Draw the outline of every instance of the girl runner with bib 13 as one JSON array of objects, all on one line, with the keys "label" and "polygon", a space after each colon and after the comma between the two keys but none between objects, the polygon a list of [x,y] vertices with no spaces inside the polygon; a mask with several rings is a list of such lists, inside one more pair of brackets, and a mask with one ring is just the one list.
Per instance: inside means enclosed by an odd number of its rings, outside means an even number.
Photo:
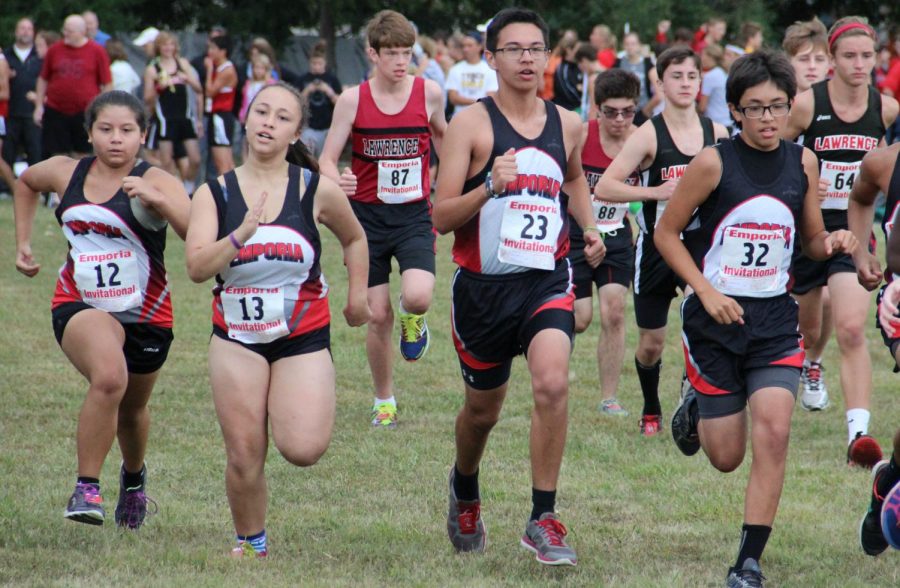
[{"label": "girl runner with bib 13", "polygon": [[242,166],[199,188],[193,200],[186,250],[187,272],[196,283],[216,276],[213,305],[213,331],[209,351],[209,370],[213,396],[226,447],[226,488],[238,542],[232,554],[264,557],[267,553],[265,525],[267,495],[264,471],[270,425],[276,448],[292,465],[312,466],[328,448],[335,416],[335,375],[330,350],[328,287],[320,268],[321,248],[317,222],[332,230],[341,244],[348,273],[348,301],[343,314],[352,327],[366,323],[370,315],[367,299],[367,247],[365,236],[341,188],[317,172],[318,167],[301,142],[303,100],[298,91],[282,82],[262,88],[251,104],[246,121],[248,157]]}]

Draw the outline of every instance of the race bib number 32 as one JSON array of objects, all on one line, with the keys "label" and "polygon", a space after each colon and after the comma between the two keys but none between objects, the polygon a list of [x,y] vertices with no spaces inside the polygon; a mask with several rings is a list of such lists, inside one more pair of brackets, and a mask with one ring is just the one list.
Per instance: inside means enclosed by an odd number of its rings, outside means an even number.
[{"label": "race bib number 32", "polygon": [[289,330],[285,317],[283,288],[228,287],[223,289],[220,295],[225,320],[230,338],[245,343],[267,343],[289,334]]},{"label": "race bib number 32", "polygon": [[719,285],[725,293],[739,293],[743,291],[761,292],[771,292],[776,289],[781,271],[781,263],[786,241],[781,231],[729,227],[724,230],[722,245]]},{"label": "race bib number 32", "polygon": [[422,189],[422,163],[420,158],[399,160],[382,160],[378,162],[378,174],[377,195],[380,200],[388,204],[402,204],[417,200],[423,196]]},{"label": "race bib number 32", "polygon": [[498,260],[502,262],[537,269],[552,270],[555,266],[555,256],[558,238],[563,223],[558,202],[542,197],[525,196],[507,199],[501,223],[500,244],[498,250]]},{"label": "race bib number 32", "polygon": [[138,266],[134,251],[126,250],[73,254],[75,283],[84,302],[98,309],[110,312],[121,312],[143,305],[143,295],[140,288]]}]

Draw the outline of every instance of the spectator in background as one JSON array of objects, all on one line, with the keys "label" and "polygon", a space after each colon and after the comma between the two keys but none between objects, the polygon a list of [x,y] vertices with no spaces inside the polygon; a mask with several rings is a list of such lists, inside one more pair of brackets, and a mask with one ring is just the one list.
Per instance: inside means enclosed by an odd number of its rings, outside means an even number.
[{"label": "spectator in background", "polygon": [[620,68],[634,75],[640,82],[640,92],[633,124],[639,126],[651,116],[654,108],[660,99],[655,91],[658,77],[653,61],[650,57],[644,54],[644,49],[638,34],[632,31],[624,36],[623,41],[624,56],[616,60],[614,67]]},{"label": "spectator in background", "polygon": [[313,49],[309,61],[310,71],[300,77],[298,86],[308,111],[308,116],[304,117],[305,125],[301,134],[301,140],[316,158],[320,156],[329,129],[331,125],[334,106],[343,89],[337,77],[327,69],[327,48],[324,42],[319,42]]},{"label": "spectator in background", "polygon": [[414,74],[428,80],[435,81],[440,87],[444,95],[444,101],[446,104],[446,77],[444,72],[440,65],[435,58],[437,54],[437,47],[435,41],[428,36],[420,35],[418,37],[417,46],[414,46],[414,53],[419,47],[422,51],[416,55],[418,64]]},{"label": "spectator in background", "polygon": [[156,47],[155,42],[160,32],[156,27],[147,27],[133,40],[133,45],[139,47],[143,50],[144,54],[148,61],[153,59],[156,55]]},{"label": "spectator in background", "polygon": [[691,47],[693,40],[693,34],[690,29],[684,27],[680,27],[675,30],[671,46],[684,46]]},{"label": "spectator in background", "polygon": [[233,112],[238,82],[237,70],[229,58],[232,48],[232,41],[226,34],[210,38],[207,45],[207,55],[204,61],[204,67],[206,74],[204,86],[205,94],[205,109],[207,120],[206,136],[210,154],[219,176],[234,168],[232,145],[234,134],[235,116]]},{"label": "spectator in background", "polygon": [[42,127],[42,141],[44,158],[60,154],[69,154],[74,157],[82,157],[91,151],[85,126],[84,111],[95,96],[113,88],[108,56],[103,48],[87,37],[84,19],[79,15],[70,15],[65,20],[63,28],[63,39],[49,47],[36,86],[36,99],[33,117],[35,123]]},{"label": "spectator in background", "polygon": [[578,37],[577,32],[571,29],[566,29],[561,35],[557,43],[548,59],[547,66],[544,71],[543,80],[543,86],[538,94],[544,99],[552,101],[554,96],[554,77],[557,69],[564,59],[564,53],[566,48],[575,46],[578,41]]},{"label": "spectator in background", "polygon": [[496,74],[482,58],[483,47],[481,34],[476,31],[469,31],[462,41],[462,52],[464,59],[452,67],[448,75],[446,88],[449,102],[454,106],[454,116],[481,98],[496,92],[498,88]]},{"label": "spectator in background", "polygon": [[[9,91],[10,69],[4,54],[0,51],[0,151],[2,148],[6,134],[6,120],[8,111]],[[11,167],[0,157],[0,178],[10,191],[13,189],[15,180]]]},{"label": "spectator in background", "polygon": [[657,55],[661,53],[670,45],[669,32],[671,29],[671,20],[662,20],[658,22],[656,34],[654,40],[654,50]]},{"label": "spectator in background", "polygon": [[50,46],[59,41],[61,37],[60,34],[54,31],[46,30],[41,30],[35,35],[34,46],[39,58],[42,60],[46,57],[47,52]]},{"label": "spectator in background", "polygon": [[694,42],[692,48],[698,55],[702,54],[703,48],[710,44],[720,44],[723,40],[727,31],[727,24],[725,20],[720,17],[713,16],[697,31],[697,33],[694,38]]},{"label": "spectator in background", "polygon": [[138,89],[141,84],[141,79],[130,64],[128,60],[124,45],[122,42],[115,39],[111,39],[104,45],[110,61],[110,68],[113,84],[113,89],[127,92],[136,95]]},{"label": "spectator in background", "polygon": [[576,111],[580,114],[582,121],[586,122],[591,118],[595,118],[595,114],[596,106],[593,99],[593,93],[590,89],[594,87],[594,81],[596,77],[603,69],[601,65],[597,62],[593,46],[588,43],[579,43],[576,49],[574,58],[579,70],[582,75],[580,103]]},{"label": "spectator in background", "polygon": [[597,53],[596,58],[604,70],[613,67],[617,57],[616,52],[616,39],[607,25],[599,24],[593,28],[589,38],[589,42],[595,49]]},{"label": "spectator in background", "polygon": [[202,136],[203,128],[199,121],[202,113],[202,88],[199,78],[190,63],[179,54],[180,49],[177,37],[170,32],[160,32],[153,43],[156,55],[144,69],[144,103],[155,119],[153,145],[157,152],[160,166],[172,175],[176,175],[176,163],[187,193],[192,194],[201,159],[198,138]]},{"label": "spectator in background", "polygon": [[724,49],[723,67],[727,72],[730,71],[732,65],[737,59],[745,54],[745,50],[736,45],[731,44],[727,44]]},{"label": "spectator in background", "polygon": [[575,55],[578,43],[576,38],[562,38],[557,46],[560,52],[561,60],[554,73],[553,80],[553,102],[558,105],[570,110],[576,110],[581,105],[582,83],[583,75],[576,62]]},{"label": "spectator in background", "polygon": [[6,121],[6,137],[3,143],[3,158],[10,166],[14,166],[19,152],[24,151],[28,165],[32,165],[41,161],[41,131],[33,119],[34,103],[28,98],[29,94],[33,97],[42,62],[35,45],[34,22],[28,17],[19,19],[16,25],[14,43],[3,51],[11,71],[8,115]]},{"label": "spectator in background", "polygon": [[703,71],[703,78],[699,103],[700,112],[712,120],[726,127],[733,125],[725,94],[726,88],[727,74],[723,67],[724,51],[720,45],[714,44],[707,44],[701,55],[701,63]]},{"label": "spectator in background", "polygon": [[251,60],[251,66],[250,75],[243,87],[242,94],[242,105],[239,114],[239,119],[242,125],[246,122],[247,111],[253,99],[263,87],[275,83],[274,69],[269,57],[263,53],[257,53]]},{"label": "spectator in background", "polygon": [[749,21],[742,24],[740,31],[740,41],[744,49],[745,53],[751,53],[762,48],[763,44],[763,32],[762,27],[758,22]]},{"label": "spectator in background", "polygon": [[87,37],[104,47],[111,38],[111,36],[99,29],[99,20],[97,14],[90,10],[86,10],[81,15],[85,21]]}]

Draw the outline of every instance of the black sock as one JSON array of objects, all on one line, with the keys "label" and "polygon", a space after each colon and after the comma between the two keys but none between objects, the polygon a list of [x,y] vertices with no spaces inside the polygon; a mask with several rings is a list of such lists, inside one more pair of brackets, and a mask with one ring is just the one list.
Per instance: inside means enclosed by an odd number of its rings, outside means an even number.
[{"label": "black sock", "polygon": [[533,507],[530,520],[537,520],[545,513],[549,512],[554,513],[556,492],[555,490],[549,491],[539,490],[533,487],[532,492],[532,497]]},{"label": "black sock", "polygon": [[100,483],[98,478],[79,476],[77,478],[77,483],[82,484],[95,484],[99,489]]},{"label": "black sock", "polygon": [[645,366],[635,357],[635,364],[644,400],[642,415],[661,415],[661,408],[658,389],[659,385],[661,365],[661,359],[651,366]]},{"label": "black sock", "polygon": [[122,483],[125,489],[137,489],[143,486],[144,480],[144,468],[142,467],[140,471],[136,473],[128,472],[123,465],[122,472]]},{"label": "black sock", "polygon": [[771,527],[763,525],[750,525],[745,523],[742,528],[742,537],[736,564],[734,569],[741,569],[746,559],[751,558],[759,562],[772,529]]},{"label": "black sock", "polygon": [[461,473],[456,465],[454,465],[454,491],[458,500],[469,502],[480,499],[478,479],[479,469],[473,475],[465,475]]}]

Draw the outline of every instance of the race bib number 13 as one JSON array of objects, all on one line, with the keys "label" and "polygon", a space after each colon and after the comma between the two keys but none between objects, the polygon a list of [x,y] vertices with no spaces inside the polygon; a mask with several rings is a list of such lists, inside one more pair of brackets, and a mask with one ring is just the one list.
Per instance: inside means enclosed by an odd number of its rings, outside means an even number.
[{"label": "race bib number 13", "polygon": [[267,343],[289,334],[289,330],[285,317],[283,288],[227,287],[220,294],[224,316],[230,338],[245,343]]}]

